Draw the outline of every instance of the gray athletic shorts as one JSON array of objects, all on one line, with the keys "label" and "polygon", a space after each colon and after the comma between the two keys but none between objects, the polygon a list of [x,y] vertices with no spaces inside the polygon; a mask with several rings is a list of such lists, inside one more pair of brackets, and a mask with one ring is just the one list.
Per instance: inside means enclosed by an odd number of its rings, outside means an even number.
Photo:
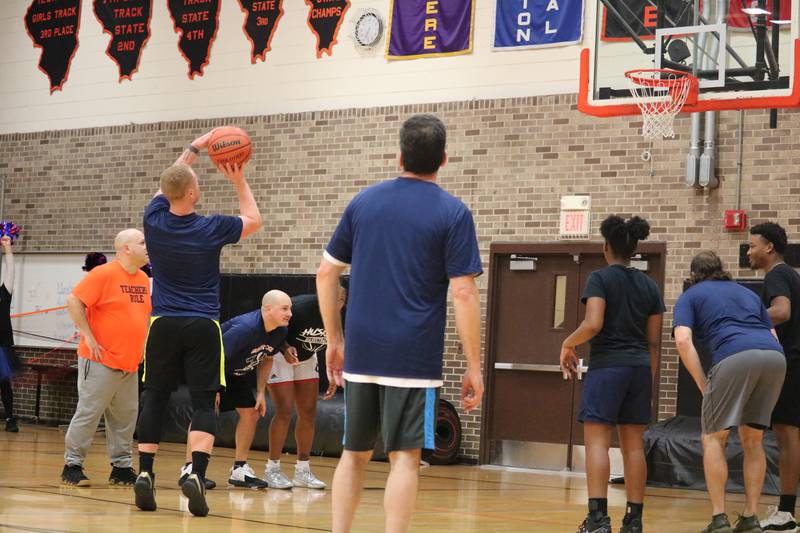
[{"label": "gray athletic shorts", "polygon": [[710,434],[744,424],[763,429],[769,428],[771,414],[780,394],[786,369],[786,359],[782,353],[774,350],[747,350],[730,356],[713,366],[708,376],[702,403],[701,425],[703,434]]},{"label": "gray athletic shorts", "polygon": [[373,451],[379,432],[386,452],[419,449],[435,450],[435,430],[439,388],[405,388],[347,381],[345,387],[345,427],[343,446],[346,451]]}]

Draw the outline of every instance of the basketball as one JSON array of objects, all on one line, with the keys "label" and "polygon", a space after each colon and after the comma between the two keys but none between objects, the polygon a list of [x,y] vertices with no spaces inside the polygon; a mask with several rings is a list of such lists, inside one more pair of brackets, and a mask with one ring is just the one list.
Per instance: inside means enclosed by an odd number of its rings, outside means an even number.
[{"label": "basketball", "polygon": [[225,126],[215,130],[209,142],[208,149],[208,154],[212,161],[217,166],[228,164],[235,164],[244,165],[249,159],[251,155],[251,143],[248,134],[243,130],[234,126]]}]

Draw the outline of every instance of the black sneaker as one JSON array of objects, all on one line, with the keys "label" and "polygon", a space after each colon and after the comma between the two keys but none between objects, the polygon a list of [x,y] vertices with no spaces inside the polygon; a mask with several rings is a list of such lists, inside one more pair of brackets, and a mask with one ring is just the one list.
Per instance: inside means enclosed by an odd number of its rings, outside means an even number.
[{"label": "black sneaker", "polygon": [[137,475],[133,468],[129,467],[126,468],[116,467],[112,465],[112,470],[108,482],[112,485],[116,485],[131,486],[135,484],[137,477]]},{"label": "black sneaker", "polygon": [[[178,482],[178,486],[181,487],[188,477],[192,472],[192,466],[190,462],[181,467],[180,476]],[[215,481],[208,478],[204,478],[205,486],[206,491],[214,489],[217,485]]]},{"label": "black sneaker", "polygon": [[78,465],[65,465],[63,468],[61,478],[62,482],[67,485],[85,487],[90,486],[90,480],[84,474],[82,466]]},{"label": "black sneaker", "polygon": [[205,497],[205,490],[204,485],[197,474],[190,474],[181,486],[182,492],[189,500],[188,507],[191,514],[195,516],[204,517],[208,515],[209,509]]},{"label": "black sneaker", "polygon": [[739,515],[736,522],[736,526],[733,533],[760,533],[764,531],[761,527],[757,516],[754,515],[747,517]]},{"label": "black sneaker", "polygon": [[6,420],[5,429],[6,432],[16,433],[19,432],[19,428],[17,424],[16,418],[11,417]]},{"label": "black sneaker", "polygon": [[642,533],[643,529],[642,520],[640,516],[634,517],[629,515],[625,515],[622,522],[622,526],[619,533]]},{"label": "black sneaker", "polygon": [[733,533],[733,529],[730,524],[726,515],[724,513],[722,514],[714,515],[710,524],[706,528],[701,531],[701,533]]},{"label": "black sneaker", "polygon": [[138,508],[144,511],[155,511],[157,508],[155,497],[154,474],[147,472],[141,472],[136,479],[134,486],[135,499],[135,503]]},{"label": "black sneaker", "polygon": [[590,514],[587,516],[577,531],[577,533],[612,533],[610,517],[606,516],[602,517],[599,521],[593,521]]}]

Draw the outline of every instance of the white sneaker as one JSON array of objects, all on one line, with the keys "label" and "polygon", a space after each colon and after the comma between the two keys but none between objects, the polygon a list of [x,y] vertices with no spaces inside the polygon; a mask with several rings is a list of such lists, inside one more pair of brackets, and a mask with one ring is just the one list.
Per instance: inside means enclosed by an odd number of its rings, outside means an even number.
[{"label": "white sneaker", "polygon": [[271,470],[266,465],[265,470],[264,480],[267,484],[269,488],[276,489],[291,489],[293,486],[292,482],[278,469]]},{"label": "white sneaker", "polygon": [[326,489],[326,484],[320,480],[309,470],[297,470],[296,468],[294,478],[292,482],[295,487],[298,487],[314,489]]},{"label": "white sneaker", "polygon": [[777,506],[769,506],[767,510],[767,517],[759,522],[761,527],[764,531],[777,531],[789,533],[796,533],[798,530],[796,521],[793,515],[788,512],[779,511]]},{"label": "white sneaker", "polygon": [[236,467],[237,466],[232,467],[228,481],[232,486],[259,489],[267,488],[268,484],[257,477],[254,471],[246,462],[244,465]]}]

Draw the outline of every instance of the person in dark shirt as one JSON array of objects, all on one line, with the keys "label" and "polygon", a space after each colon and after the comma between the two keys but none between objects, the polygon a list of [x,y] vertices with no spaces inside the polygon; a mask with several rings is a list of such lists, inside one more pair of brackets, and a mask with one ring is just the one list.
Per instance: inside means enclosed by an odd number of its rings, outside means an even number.
[{"label": "person in dark shirt", "polygon": [[781,393],[772,415],[772,426],[777,440],[779,452],[780,498],[778,506],[770,508],[768,515],[761,524],[764,531],[787,531],[796,528],[795,512],[797,487],[800,476],[800,275],[784,262],[783,255],[788,242],[785,230],[778,224],[769,222],[753,226],[750,230],[748,256],[751,267],[765,272],[762,294],[762,300],[775,328],[787,361],[786,375]]},{"label": "person in dark shirt", "polygon": [[[421,449],[435,449],[435,411],[443,378],[442,370],[448,289],[452,295],[458,333],[466,366],[461,385],[461,403],[466,413],[479,406],[484,388],[480,362],[480,302],[475,278],[483,272],[472,214],[463,202],[440,188],[436,181],[441,167],[446,163],[446,127],[433,115],[415,115],[404,122],[400,131],[400,176],[365,188],[347,206],[325,250],[316,277],[317,295],[326,333],[326,369],[330,383],[329,394],[345,384],[345,422],[344,449],[333,478],[333,532],[349,532],[360,499],[365,471],[380,432],[391,465],[384,504],[386,530],[396,532],[408,530],[417,494]],[[349,264],[351,271],[346,330],[342,329],[341,316],[337,302],[339,278]]]},{"label": "person in dark shirt", "polygon": [[[736,524],[736,532],[761,531],[756,513],[765,473],[766,461],[762,442],[763,430],[769,426],[771,414],[779,395],[786,367],[782,349],[773,331],[770,317],[756,294],[731,280],[731,276],[723,270],[722,262],[714,252],[700,252],[691,261],[690,287],[682,294],[675,305],[673,324],[676,344],[682,361],[703,395],[701,417],[704,471],[712,508],[712,520],[704,532],[732,532],[725,510],[725,487],[728,473],[725,451],[728,435],[732,427],[737,427],[744,454],[745,507]],[[712,357],[712,366],[706,379],[694,344],[705,347]]]},{"label": "person in dark shirt", "polygon": [[[264,480],[259,479],[246,460],[255,434],[258,419],[266,414],[266,386],[276,353],[283,353],[289,364],[297,364],[296,351],[286,343],[289,321],[292,315],[292,301],[286,293],[273,289],[264,295],[259,309],[232,318],[221,325],[225,356],[226,388],[218,394],[217,404],[220,412],[236,410],[239,415],[235,433],[236,439],[235,460],[227,482],[233,486],[251,488],[265,488],[269,486],[267,473]],[[187,446],[186,462],[181,473],[181,479],[185,480],[190,474],[192,456]],[[253,388],[258,392],[253,396]]]},{"label": "person in dark shirt", "polygon": [[630,260],[639,242],[649,235],[649,224],[638,216],[625,221],[620,216],[610,215],[601,224],[601,234],[605,240],[603,252],[609,266],[589,275],[582,297],[586,310],[585,318],[576,330],[563,341],[560,359],[561,368],[571,376],[577,372],[578,358],[574,347],[590,341],[590,360],[578,418],[584,429],[589,512],[578,533],[611,533],[611,523],[607,511],[607,489],[610,467],[608,452],[613,428],[617,425],[625,471],[624,477],[628,503],[620,533],[642,532],[642,513],[646,474],[646,464],[643,449],[643,435],[651,413],[652,385],[659,363],[658,345],[661,333],[662,315],[665,309],[660,290],[654,281],[644,273],[630,266]]},{"label": "person in dark shirt", "polygon": [[18,425],[13,410],[13,392],[11,380],[21,367],[20,361],[15,354],[13,346],[14,342],[10,316],[10,310],[14,281],[14,259],[12,249],[12,239],[8,236],[3,236],[0,241],[4,256],[2,283],[0,287],[0,395],[4,407],[5,419],[5,431],[15,433],[19,431]]},{"label": "person in dark shirt", "polygon": [[213,132],[209,132],[192,142],[173,165],[162,173],[159,190],[144,212],[144,232],[154,273],[152,300],[153,312],[145,348],[144,390],[137,431],[140,462],[140,473],[134,486],[135,502],[139,510],[156,511],[153,464],[161,436],[162,420],[171,391],[176,387],[180,374],[185,375],[192,400],[193,414],[188,438],[192,451],[192,472],[182,484],[181,490],[189,500],[188,509],[195,517],[209,514],[205,498],[205,473],[213,446],[216,426],[215,394],[225,384],[223,368],[224,360],[219,321],[219,266],[221,249],[226,245],[236,243],[258,230],[262,224],[262,218],[241,166],[223,165],[219,169],[232,183],[239,200],[239,216],[201,216],[194,209],[200,198],[199,180],[191,166],[200,150],[206,148]]},{"label": "person in dark shirt", "polygon": [[[284,352],[275,356],[268,383],[270,395],[276,410],[269,427],[269,459],[265,479],[271,488],[288,488],[295,487],[324,489],[327,485],[315,476],[310,468],[310,455],[313,442],[320,376],[318,355],[322,353],[327,345],[324,326],[319,310],[318,299],[314,293],[292,297],[292,318],[289,324],[289,335],[288,342],[296,351],[299,362],[295,364],[286,361]],[[294,409],[298,412],[295,427],[295,440],[297,448],[294,479],[290,480],[281,472],[280,459],[288,430]],[[344,308],[346,300],[346,289],[340,286],[338,303],[340,310]]]}]

